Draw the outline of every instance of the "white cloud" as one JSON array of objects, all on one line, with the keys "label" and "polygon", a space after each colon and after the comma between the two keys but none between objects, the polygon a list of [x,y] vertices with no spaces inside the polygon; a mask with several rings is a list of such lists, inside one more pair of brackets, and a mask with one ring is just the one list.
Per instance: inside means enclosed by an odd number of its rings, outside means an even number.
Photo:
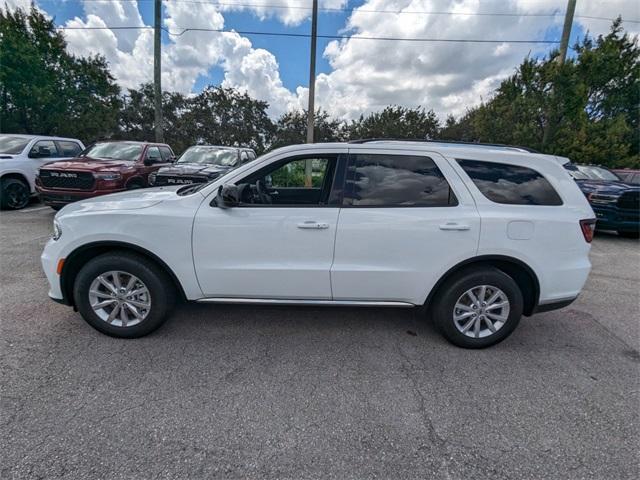
[{"label": "white cloud", "polygon": [[[352,118],[391,104],[432,108],[442,117],[449,113],[459,115],[482,100],[489,98],[502,79],[511,74],[524,57],[546,52],[551,46],[507,43],[511,39],[543,39],[551,28],[556,36],[562,27],[565,0],[368,0],[352,12],[342,33],[353,36],[349,39],[329,42],[323,53],[332,70],[317,76],[316,105],[341,118]],[[293,108],[305,108],[309,89],[300,85],[293,92],[283,86],[276,57],[267,50],[253,48],[251,41],[237,33],[187,32],[180,36],[169,36],[169,43],[163,43],[163,89],[191,93],[198,78],[207,75],[212,68],[221,68],[224,73],[223,86],[238,88],[271,104],[270,113],[275,116]],[[152,79],[153,35],[151,30],[66,30],[65,35],[73,52],[83,55],[99,53],[106,57],[117,80],[124,88],[133,88]],[[178,2],[166,0],[164,26],[175,33],[187,27],[221,29],[225,26],[223,12],[250,10],[260,18],[276,18],[286,25],[296,25],[309,18],[309,0],[224,0],[224,5]],[[137,2],[84,2],[85,17],[71,19],[66,26],[108,26],[143,25]],[[606,3],[594,1],[579,2],[576,15],[612,18],[619,14],[628,19],[640,19],[640,5],[634,0],[610,0]],[[424,43],[403,41],[393,42],[365,40],[359,37],[378,37],[506,40],[501,43]],[[608,21],[576,17],[576,23],[594,34],[606,33],[611,25]],[[449,11],[474,14],[492,12],[535,15],[531,16],[443,15],[414,13]],[[322,0],[320,7],[341,8],[347,4],[347,0]],[[28,0],[8,0],[10,6],[28,6]],[[633,33],[638,32],[639,25],[627,23],[626,28]],[[404,11],[413,13],[378,13],[370,10]],[[556,17],[534,16],[558,11]],[[320,17],[319,32],[327,33]],[[298,66],[306,70],[307,64]]]}]

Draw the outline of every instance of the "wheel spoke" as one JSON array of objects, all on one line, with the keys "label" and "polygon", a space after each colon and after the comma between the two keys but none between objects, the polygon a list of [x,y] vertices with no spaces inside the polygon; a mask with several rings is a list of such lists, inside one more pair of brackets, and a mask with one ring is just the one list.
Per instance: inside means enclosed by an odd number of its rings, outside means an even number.
[{"label": "wheel spoke", "polygon": [[486,312],[488,313],[485,313],[486,316],[494,321],[505,322],[507,322],[506,321],[508,317],[505,315],[499,315]]},{"label": "wheel spoke", "polygon": [[489,318],[488,316],[485,316],[485,322],[492,333],[495,333],[497,330],[493,323]]},{"label": "wheel spoke", "polygon": [[114,299],[108,299],[91,305],[93,309],[100,309],[112,304],[116,302],[116,300]]},{"label": "wheel spoke", "polygon": [[474,310],[469,306],[461,303],[457,303],[455,306],[455,309],[460,310],[462,310],[468,312],[473,312]]},{"label": "wheel spoke", "polygon": [[117,294],[116,288],[102,275],[98,277],[99,282],[113,294]]},{"label": "wheel spoke", "polygon": [[463,327],[461,331],[463,332],[461,333],[466,333],[476,321],[476,319],[475,318],[471,318]]},{"label": "wheel spoke", "polygon": [[143,318],[143,316],[134,305],[131,304],[131,302],[126,302],[125,304],[127,308],[130,312],[134,314],[134,315],[137,319],[142,320]]},{"label": "wheel spoke", "polygon": [[464,320],[465,319],[474,316],[474,312],[473,311],[469,311],[455,316],[454,319],[456,321]]},{"label": "wheel spoke", "polygon": [[137,307],[144,308],[149,308],[150,306],[150,302],[145,302],[129,299],[131,300],[126,300],[126,302],[131,304]]},{"label": "wheel spoke", "polygon": [[487,310],[487,311],[505,307],[509,305],[509,303],[508,301],[504,301],[502,302],[496,303],[489,305],[484,309]]},{"label": "wheel spoke", "polygon": [[485,301],[486,291],[486,286],[484,285],[480,287],[480,292],[478,296],[478,298],[480,302],[484,302]]},{"label": "wheel spoke", "polygon": [[99,291],[99,290],[92,289],[89,293],[98,297],[105,298],[112,298],[112,294]]},{"label": "wheel spoke", "polygon": [[501,296],[501,292],[500,290],[496,290],[486,302],[487,305],[491,305],[492,304]]},{"label": "wheel spoke", "polygon": [[118,290],[122,287],[120,279],[120,273],[118,272],[112,272],[113,283],[116,289],[117,290]]},{"label": "wheel spoke", "polygon": [[479,338],[480,330],[480,324],[481,322],[480,317],[476,317],[474,327],[474,336],[477,338]]},{"label": "wheel spoke", "polygon": [[126,294],[129,297],[134,297],[148,292],[147,288],[146,287],[142,287]]},{"label": "wheel spoke", "polygon": [[132,275],[130,275],[129,279],[125,288],[126,292],[127,295],[131,295],[131,290],[134,286],[137,278]]},{"label": "wheel spoke", "polygon": [[121,309],[121,307],[119,304],[115,306],[109,315],[106,321],[111,324],[117,318],[118,314]]},{"label": "wheel spoke", "polygon": [[472,303],[478,306],[480,302],[473,292],[473,289],[471,289],[466,292],[466,295],[471,299]]}]

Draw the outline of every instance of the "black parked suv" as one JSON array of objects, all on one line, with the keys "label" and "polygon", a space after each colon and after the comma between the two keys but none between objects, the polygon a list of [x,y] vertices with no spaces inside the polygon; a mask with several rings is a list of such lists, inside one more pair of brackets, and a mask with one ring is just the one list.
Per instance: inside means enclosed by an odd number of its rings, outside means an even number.
[{"label": "black parked suv", "polygon": [[613,172],[602,166],[590,165],[570,165],[565,165],[588,200],[597,217],[596,229],[603,230],[616,230],[621,237],[639,238],[640,234],[640,186],[625,182]]},{"label": "black parked suv", "polygon": [[188,148],[173,165],[163,167],[149,177],[149,182],[154,186],[176,185],[208,182],[237,167],[255,159],[257,154],[250,148],[203,145],[196,145]]}]

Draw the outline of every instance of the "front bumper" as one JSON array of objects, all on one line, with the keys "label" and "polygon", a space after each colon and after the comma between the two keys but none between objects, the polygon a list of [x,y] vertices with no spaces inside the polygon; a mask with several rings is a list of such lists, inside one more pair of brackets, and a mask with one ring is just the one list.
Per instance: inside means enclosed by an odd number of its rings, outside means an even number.
[{"label": "front bumper", "polygon": [[60,276],[57,273],[57,267],[58,261],[62,258],[61,253],[61,248],[60,244],[52,239],[50,239],[47,243],[41,255],[41,264],[49,284],[49,297],[60,303],[66,303],[62,289]]},{"label": "front bumper", "polygon": [[79,191],[72,191],[56,189],[47,189],[37,184],[36,190],[39,195],[41,200],[45,205],[52,206],[63,206],[73,202],[108,194],[120,192],[125,190],[124,188],[105,190]]},{"label": "front bumper", "polygon": [[628,210],[621,209],[615,206],[596,205],[592,203],[592,207],[596,215],[596,229],[601,230],[612,230],[636,232],[640,230],[640,211]]}]

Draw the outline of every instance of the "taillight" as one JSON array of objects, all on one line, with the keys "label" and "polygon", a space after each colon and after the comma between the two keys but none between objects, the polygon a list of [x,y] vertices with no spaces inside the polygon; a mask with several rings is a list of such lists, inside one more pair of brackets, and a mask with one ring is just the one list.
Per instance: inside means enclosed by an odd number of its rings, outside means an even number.
[{"label": "taillight", "polygon": [[584,238],[587,243],[591,243],[593,239],[596,223],[596,219],[584,219],[579,221]]}]

